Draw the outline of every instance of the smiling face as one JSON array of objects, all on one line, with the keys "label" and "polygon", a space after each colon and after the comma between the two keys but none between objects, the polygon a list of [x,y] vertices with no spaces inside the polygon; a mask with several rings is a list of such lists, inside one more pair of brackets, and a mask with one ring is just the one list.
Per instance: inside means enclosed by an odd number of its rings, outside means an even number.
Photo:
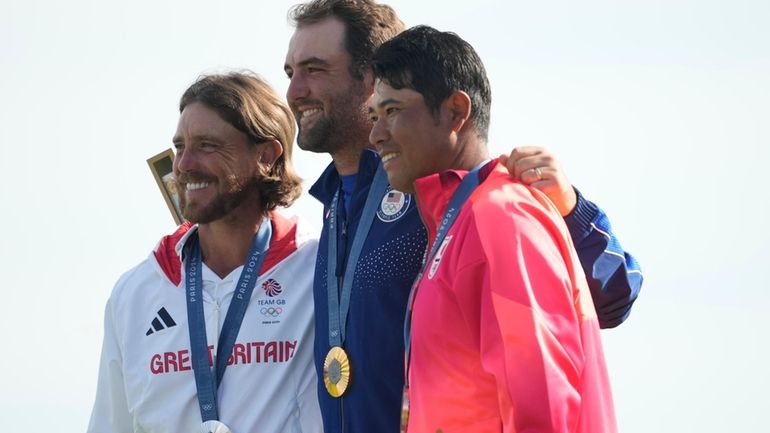
[{"label": "smiling face", "polygon": [[428,108],[422,95],[411,89],[395,89],[381,81],[377,81],[375,92],[369,111],[371,119],[374,123],[370,136],[370,143],[375,146],[381,157],[391,185],[401,191],[414,193],[414,181],[421,177],[451,168],[457,157],[457,147],[453,138],[451,115],[445,104],[441,105],[438,113],[434,113]]},{"label": "smiling face", "polygon": [[345,47],[345,25],[337,18],[327,18],[315,23],[304,24],[297,28],[290,42],[284,68],[290,82],[287,92],[287,100],[296,118],[299,129],[297,141],[300,148],[315,152],[327,152],[332,154],[347,146],[364,146],[369,129],[369,125],[366,113],[366,103],[371,93],[371,89],[364,81],[356,79],[350,73],[351,58]]},{"label": "smiling face", "polygon": [[259,147],[249,143],[247,136],[220,117],[217,112],[198,101],[186,106],[181,114],[176,133],[173,140],[176,151],[173,166],[173,171],[176,179],[180,206],[184,216],[189,221],[202,224],[210,223],[227,216],[247,200],[255,200],[259,203],[259,194],[257,186],[260,152]]}]

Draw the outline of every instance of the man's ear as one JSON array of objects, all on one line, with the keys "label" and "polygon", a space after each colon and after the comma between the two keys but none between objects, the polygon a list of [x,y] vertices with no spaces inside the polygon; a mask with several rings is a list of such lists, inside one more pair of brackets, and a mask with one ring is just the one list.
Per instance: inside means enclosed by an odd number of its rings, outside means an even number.
[{"label": "man's ear", "polygon": [[278,140],[269,140],[258,145],[256,151],[257,162],[261,165],[267,166],[268,168],[273,166],[277,160],[283,153],[283,148],[281,144]]},{"label": "man's ear", "polygon": [[470,118],[472,107],[471,99],[467,93],[463,91],[455,91],[446,99],[442,105],[444,105],[448,116],[449,116],[451,128],[454,132],[459,133]]}]

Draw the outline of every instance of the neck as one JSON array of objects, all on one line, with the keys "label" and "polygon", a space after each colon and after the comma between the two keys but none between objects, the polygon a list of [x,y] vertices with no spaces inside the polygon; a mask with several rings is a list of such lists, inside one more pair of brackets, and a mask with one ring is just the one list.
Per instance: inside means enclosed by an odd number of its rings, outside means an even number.
[{"label": "neck", "polygon": [[244,263],[263,219],[262,213],[257,202],[250,206],[244,204],[226,216],[216,221],[199,225],[199,239],[204,263],[222,279]]},{"label": "neck", "polygon": [[361,156],[361,152],[363,151],[364,147],[356,145],[346,146],[331,154],[335,167],[339,175],[343,176],[355,174],[358,172],[359,164]]},{"label": "neck", "polygon": [[459,147],[462,151],[457,154],[447,169],[464,170],[469,171],[485,160],[489,158],[488,150],[485,142],[474,136],[466,139],[464,143],[461,143]]}]

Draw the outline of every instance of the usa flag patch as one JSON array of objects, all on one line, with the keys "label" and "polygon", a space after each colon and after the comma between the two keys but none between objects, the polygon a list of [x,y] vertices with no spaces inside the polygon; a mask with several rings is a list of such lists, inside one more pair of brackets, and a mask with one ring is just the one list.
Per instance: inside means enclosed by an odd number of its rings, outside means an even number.
[{"label": "usa flag patch", "polygon": [[404,215],[408,209],[411,199],[410,195],[394,189],[390,186],[389,186],[382,199],[377,215],[380,220],[384,222],[392,222],[398,219]]}]

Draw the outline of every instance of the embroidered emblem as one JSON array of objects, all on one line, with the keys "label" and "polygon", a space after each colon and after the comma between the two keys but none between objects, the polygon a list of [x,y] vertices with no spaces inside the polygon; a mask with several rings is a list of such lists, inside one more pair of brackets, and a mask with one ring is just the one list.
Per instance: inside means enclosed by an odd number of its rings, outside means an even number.
[{"label": "embroidered emblem", "polygon": [[377,211],[377,217],[382,221],[387,223],[395,221],[404,215],[408,209],[412,198],[411,196],[400,191],[396,190],[389,186],[381,201],[380,207]]}]

